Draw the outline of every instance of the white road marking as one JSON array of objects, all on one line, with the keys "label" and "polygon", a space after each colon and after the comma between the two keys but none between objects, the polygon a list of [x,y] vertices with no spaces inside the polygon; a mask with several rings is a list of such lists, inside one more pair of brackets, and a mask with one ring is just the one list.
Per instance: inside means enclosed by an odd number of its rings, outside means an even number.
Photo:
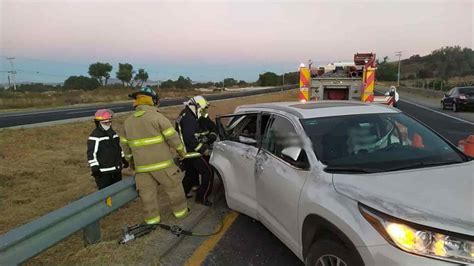
[{"label": "white road marking", "polygon": [[474,125],[474,123],[457,117],[441,112],[428,107],[426,107],[422,105],[403,99],[400,99],[400,101],[405,102],[423,109],[431,111],[442,115],[459,121],[462,122],[472,125]]}]

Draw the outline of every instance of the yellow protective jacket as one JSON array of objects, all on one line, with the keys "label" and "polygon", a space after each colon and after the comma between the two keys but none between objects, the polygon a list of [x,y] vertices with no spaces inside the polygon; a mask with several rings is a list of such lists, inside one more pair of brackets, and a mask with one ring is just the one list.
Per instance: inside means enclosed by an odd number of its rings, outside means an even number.
[{"label": "yellow protective jacket", "polygon": [[135,167],[135,172],[139,173],[152,172],[172,167],[176,167],[173,156],[172,149],[176,150],[181,157],[185,156],[184,146],[179,136],[176,132],[170,121],[162,114],[158,111],[156,107],[145,105],[138,105],[136,109],[135,113],[126,119],[124,123],[124,136],[121,140],[126,159],[131,161],[131,165]]}]

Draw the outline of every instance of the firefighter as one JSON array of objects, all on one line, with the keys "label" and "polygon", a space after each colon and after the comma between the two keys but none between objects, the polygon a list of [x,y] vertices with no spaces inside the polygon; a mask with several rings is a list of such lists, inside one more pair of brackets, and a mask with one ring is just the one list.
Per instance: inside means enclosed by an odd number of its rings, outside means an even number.
[{"label": "firefighter", "polygon": [[[210,103],[206,101],[204,106],[200,109],[200,115],[198,119],[198,131],[195,135],[199,142],[203,143],[208,145],[208,150],[203,154],[203,158],[209,163],[210,156],[207,151],[210,151],[213,144],[217,139],[218,134],[217,127],[214,121],[209,118],[208,109],[210,107]],[[199,179],[197,175],[192,178],[192,192],[196,191],[199,187]],[[189,192],[186,194],[188,198],[192,197],[192,194]],[[211,178],[213,180],[213,172]],[[210,171],[213,171],[212,167]]]},{"label": "firefighter", "polygon": [[132,115],[125,120],[124,125],[125,138],[121,139],[124,146],[125,157],[130,160],[132,167],[135,169],[136,175],[135,179],[138,192],[143,203],[145,214],[145,222],[148,224],[155,224],[160,223],[161,219],[160,214],[160,204],[158,196],[158,186],[163,186],[170,203],[174,216],[178,219],[182,219],[186,217],[189,211],[181,182],[183,175],[181,171],[175,163],[173,152],[174,149],[182,158],[185,154],[184,146],[170,121],[162,114],[158,111],[159,99],[155,91],[148,87],[143,87],[138,91],[128,96],[134,99],[133,105],[136,110]]},{"label": "firefighter", "polygon": [[118,182],[122,179],[121,169],[129,167],[129,163],[125,160],[123,151],[120,146],[119,135],[111,128],[113,113],[110,109],[100,109],[95,113],[94,120],[96,127],[91,133],[87,142],[87,156],[89,165],[96,183],[99,190]]},{"label": "firefighter", "polygon": [[397,107],[397,106],[399,99],[399,95],[397,91],[395,86],[391,86],[388,92],[385,93],[386,96],[390,96],[393,97],[394,101],[393,106],[396,107]]},{"label": "firefighter", "polygon": [[[185,107],[178,117],[176,127],[185,145],[186,153],[184,161],[185,170],[185,175],[182,183],[185,192],[188,196],[194,185],[199,184],[196,195],[195,201],[206,206],[211,206],[212,204],[208,199],[208,198],[212,191],[213,181],[213,172],[208,162],[204,157],[208,152],[209,144],[199,135],[206,130],[199,128],[199,120],[204,113],[208,106],[208,102],[201,96],[195,96],[184,103]],[[199,183],[199,175],[201,178],[201,182]]]},{"label": "firefighter", "polygon": [[209,118],[208,109],[210,106],[210,102],[209,104],[206,100],[205,102],[205,106],[200,109],[200,115],[198,119],[198,131],[197,135],[198,139],[202,141],[204,143],[208,144],[209,147],[213,146],[212,145],[217,139],[218,134],[217,127],[214,121],[213,121]]}]

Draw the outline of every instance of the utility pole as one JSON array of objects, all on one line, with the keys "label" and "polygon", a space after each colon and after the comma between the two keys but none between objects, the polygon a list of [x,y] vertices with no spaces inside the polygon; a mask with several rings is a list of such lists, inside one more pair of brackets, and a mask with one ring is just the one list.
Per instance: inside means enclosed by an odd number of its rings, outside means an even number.
[{"label": "utility pole", "polygon": [[7,72],[12,75],[8,75],[10,76],[9,77],[9,81],[11,76],[11,80],[13,84],[14,90],[15,92],[16,90],[16,73],[17,73],[15,69],[13,61],[16,58],[12,57],[7,57],[6,59],[10,61],[11,69],[12,70]]},{"label": "utility pole", "polygon": [[283,79],[282,84],[284,87],[285,83],[285,73],[283,73],[282,77]]},{"label": "utility pole", "polygon": [[401,59],[402,51],[398,51],[395,53],[399,60],[397,61],[399,61],[398,68],[397,84],[398,89],[400,86],[400,73],[401,63]]}]

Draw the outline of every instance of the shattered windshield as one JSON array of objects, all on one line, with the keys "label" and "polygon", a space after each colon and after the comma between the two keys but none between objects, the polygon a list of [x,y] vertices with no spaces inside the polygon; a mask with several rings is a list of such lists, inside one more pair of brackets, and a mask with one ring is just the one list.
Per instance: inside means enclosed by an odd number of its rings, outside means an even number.
[{"label": "shattered windshield", "polygon": [[411,118],[401,113],[394,114],[375,114],[342,116],[306,119],[302,120],[303,127],[312,141],[314,150],[318,159],[328,166],[329,170],[337,170],[353,172],[380,172],[425,167],[444,164],[459,163],[466,160],[461,154],[453,149],[451,145],[427,128]]}]

